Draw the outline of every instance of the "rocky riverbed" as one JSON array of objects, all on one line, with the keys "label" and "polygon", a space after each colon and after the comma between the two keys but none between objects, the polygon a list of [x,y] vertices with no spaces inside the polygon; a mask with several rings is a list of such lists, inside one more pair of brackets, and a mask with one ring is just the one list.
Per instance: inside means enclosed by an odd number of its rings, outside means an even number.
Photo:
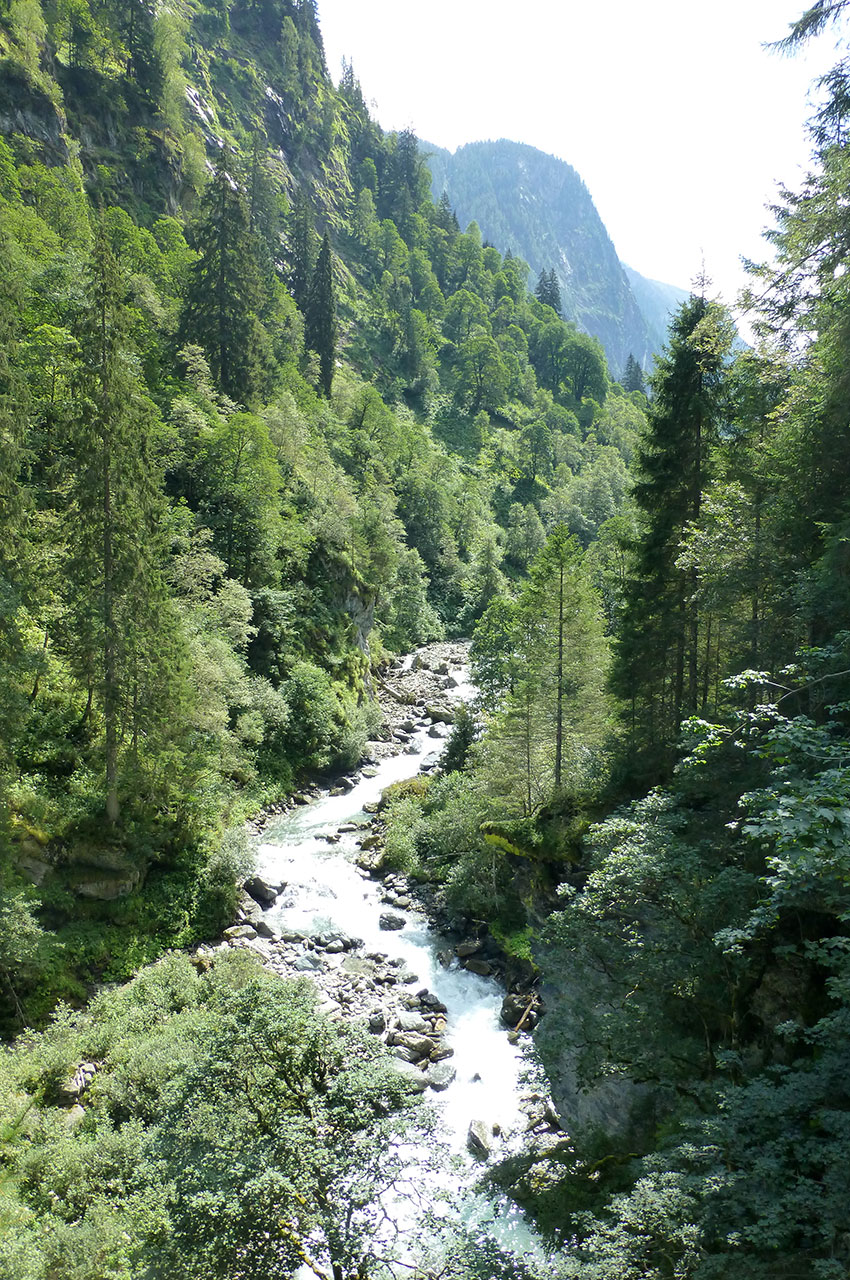
[{"label": "rocky riverbed", "polygon": [[[501,954],[492,939],[466,931],[465,922],[445,919],[432,887],[409,883],[403,876],[380,868],[379,791],[358,807],[357,800],[369,778],[379,785],[395,759],[398,778],[434,769],[460,703],[472,693],[465,676],[466,646],[458,641],[429,645],[411,658],[396,662],[378,681],[384,721],[358,769],[324,787],[308,787],[285,805],[271,807],[249,824],[249,832],[261,847],[281,829],[306,826],[313,812],[354,812],[336,825],[326,822],[310,832],[309,840],[328,849],[342,842],[340,869],[349,877],[340,894],[351,903],[360,895],[375,902],[370,920],[379,930],[369,941],[338,927],[290,927],[282,919],[296,909],[304,890],[267,874],[251,876],[242,888],[237,918],[218,943],[198,948],[197,964],[222,947],[247,947],[269,968],[283,977],[304,976],[316,986],[321,1009],[332,1017],[356,1019],[374,1036],[380,1036],[417,1089],[444,1093],[455,1081],[457,1070],[450,1011],[416,970],[420,965],[375,943],[399,933],[424,914],[445,936],[436,954],[439,970],[463,969],[480,978],[502,977]],[[521,987],[505,992],[501,1006],[502,1031],[512,1044],[532,1030],[541,1011],[535,991]],[[558,1120],[547,1097],[530,1092],[520,1099],[514,1126],[538,1133],[557,1131]],[[499,1147],[502,1125],[472,1115],[466,1135],[468,1149],[481,1160]],[[481,1078],[464,1066],[467,1083]],[[408,773],[402,756],[412,756]],[[359,895],[354,877],[359,878],[364,892]]]}]

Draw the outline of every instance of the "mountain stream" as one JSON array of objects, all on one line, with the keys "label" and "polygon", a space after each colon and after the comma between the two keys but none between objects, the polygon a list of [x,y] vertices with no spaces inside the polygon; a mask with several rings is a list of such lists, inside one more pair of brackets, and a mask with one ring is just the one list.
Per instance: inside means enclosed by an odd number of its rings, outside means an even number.
[{"label": "mountain stream", "polygon": [[[530,1074],[540,1079],[530,1040],[512,1044],[500,1016],[504,990],[497,980],[461,967],[449,942],[438,934],[415,904],[394,911],[396,928],[381,927],[381,916],[388,914],[383,884],[357,866],[358,844],[381,793],[388,785],[434,767],[444,746],[426,720],[413,728],[403,752],[377,761],[346,794],[326,794],[267,823],[258,837],[257,870],[268,883],[285,885],[276,902],[263,913],[266,924],[285,940],[310,948],[303,940],[332,935],[363,941],[356,954],[381,959],[397,970],[398,981],[412,991],[428,990],[444,1006],[446,1061],[455,1072],[445,1071],[440,1093],[428,1088],[428,1100],[437,1112],[448,1155],[435,1176],[468,1226],[483,1231],[514,1256],[543,1255],[520,1211],[508,1200],[499,1203],[476,1192],[473,1185],[482,1168],[467,1150],[470,1122],[476,1121],[498,1150],[505,1154],[529,1125],[521,1104]],[[311,965],[341,969],[352,961],[345,951],[316,953],[306,950],[294,967],[307,972]],[[456,705],[474,694],[465,667],[449,668],[452,687],[440,699]],[[411,1238],[415,1235],[415,1212],[395,1202],[393,1212]],[[426,1153],[411,1151],[411,1162],[414,1167]],[[396,1274],[411,1275],[409,1264]],[[324,1008],[334,1008],[326,993]],[[314,1274],[302,1267],[304,1279]]]}]

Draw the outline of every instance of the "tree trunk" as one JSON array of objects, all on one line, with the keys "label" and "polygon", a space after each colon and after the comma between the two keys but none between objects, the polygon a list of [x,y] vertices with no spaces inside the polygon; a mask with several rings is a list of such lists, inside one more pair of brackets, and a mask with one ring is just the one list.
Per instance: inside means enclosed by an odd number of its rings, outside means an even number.
[{"label": "tree trunk", "polygon": [[556,709],[555,775],[554,780],[556,789],[561,787],[562,773],[563,729],[563,653],[564,631],[564,567],[562,563],[559,574],[559,602]]}]

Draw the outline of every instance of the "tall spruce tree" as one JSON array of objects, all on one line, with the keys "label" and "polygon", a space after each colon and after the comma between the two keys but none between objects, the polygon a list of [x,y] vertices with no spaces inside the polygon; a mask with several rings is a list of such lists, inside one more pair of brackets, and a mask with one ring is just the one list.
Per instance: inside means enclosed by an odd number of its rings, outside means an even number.
[{"label": "tall spruce tree", "polygon": [[247,203],[228,169],[233,157],[225,147],[219,154],[215,172],[202,200],[200,219],[194,230],[193,241],[198,257],[191,269],[180,325],[180,343],[198,343],[207,354],[212,374],[224,392],[241,403],[250,404],[254,399],[258,388],[260,373],[257,357],[259,326],[257,314],[262,302],[262,291],[254,241],[250,229]]},{"label": "tall spruce tree", "polygon": [[78,380],[78,416],[71,426],[71,446],[74,465],[70,478],[66,525],[68,549],[67,572],[73,596],[73,609],[66,625],[66,645],[74,670],[88,692],[87,714],[96,703],[103,718],[106,814],[113,826],[120,816],[120,752],[126,743],[134,762],[158,714],[161,724],[176,720],[176,671],[168,669],[173,657],[174,633],[157,561],[162,550],[161,478],[152,456],[151,435],[156,412],[144,389],[128,340],[127,283],[111,250],[103,225],[97,229],[86,285],[87,306],[79,333],[82,357]]},{"label": "tall spruce tree", "polygon": [[601,605],[583,563],[581,549],[564,524],[556,526],[532,563],[529,581],[517,605],[507,608],[497,600],[488,610],[472,651],[475,667],[489,693],[498,693],[498,708],[485,744],[491,788],[519,803],[525,816],[530,816],[558,790],[583,788],[595,752],[608,728],[604,687],[607,659]]},{"label": "tall spruce tree", "polygon": [[17,358],[22,316],[23,296],[19,271],[14,260],[11,242],[0,226],[0,650],[3,656],[0,665],[0,719],[4,727],[0,740],[0,787],[5,769],[10,762],[8,755],[24,703],[23,684],[27,663],[26,645],[22,636],[19,615],[25,589],[27,548],[24,534],[25,516],[29,500],[26,476],[27,452],[25,384],[18,371]]},{"label": "tall spruce tree", "polygon": [[289,262],[288,282],[291,295],[302,312],[305,310],[316,257],[316,243],[318,238],[313,226],[313,217],[309,199],[302,190],[296,194],[288,220]]},{"label": "tall spruce tree", "polygon": [[726,359],[731,343],[731,328],[725,311],[700,293],[684,302],[670,324],[668,347],[660,357],[651,380],[653,397],[649,410],[648,431],[640,451],[634,496],[639,518],[639,532],[634,545],[632,567],[626,583],[613,679],[615,689],[628,707],[633,746],[646,750],[643,763],[650,774],[669,765],[669,753],[684,717],[697,712],[700,683],[699,585],[697,568],[680,564],[683,538],[689,526],[698,521],[714,443],[722,412]]},{"label": "tall spruce tree", "polygon": [[337,332],[330,241],[325,234],[313,274],[305,308],[305,346],[318,354],[320,365],[320,385],[325,395],[330,396],[334,369],[336,336]]},{"label": "tall spruce tree", "polygon": [[631,352],[627,359],[623,374],[621,380],[621,384],[626,392],[638,391],[645,392],[645,382],[642,368]]},{"label": "tall spruce tree", "polygon": [[535,289],[535,297],[543,304],[549,306],[560,316],[562,312],[562,303],[559,283],[553,267],[549,271],[541,270]]}]

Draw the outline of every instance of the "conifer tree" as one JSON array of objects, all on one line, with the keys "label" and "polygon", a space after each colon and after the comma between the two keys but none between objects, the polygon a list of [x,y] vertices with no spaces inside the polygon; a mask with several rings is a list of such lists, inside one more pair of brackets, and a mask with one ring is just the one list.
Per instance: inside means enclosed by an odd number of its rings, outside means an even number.
[{"label": "conifer tree", "polygon": [[24,703],[20,669],[25,657],[25,648],[20,631],[18,615],[24,583],[26,554],[23,525],[29,497],[25,477],[27,452],[25,387],[16,367],[23,296],[11,249],[11,243],[0,226],[0,650],[3,656],[0,665],[0,721],[4,726],[0,744],[0,786],[8,758],[14,727]]},{"label": "conifer tree", "polygon": [[501,683],[499,706],[484,748],[492,787],[519,800],[526,817],[548,800],[554,790],[583,785],[593,752],[608,731],[604,689],[607,658],[600,603],[584,567],[580,547],[564,525],[557,525],[532,564],[529,583],[516,607],[497,601],[488,609],[472,650],[476,673],[489,693]]},{"label": "conifer tree", "polygon": [[336,320],[330,243],[327,234],[325,234],[313,274],[305,309],[305,346],[318,354],[320,365],[320,385],[325,395],[330,396],[334,369],[336,334]]},{"label": "conifer tree", "polygon": [[191,270],[180,326],[179,343],[198,343],[207,354],[212,374],[224,392],[241,403],[250,404],[255,396],[260,375],[256,354],[259,323],[257,314],[263,296],[246,201],[227,168],[232,155],[223,148],[219,155],[215,173],[202,199],[201,216],[193,238],[198,257]]},{"label": "conifer tree", "polygon": [[449,234],[458,234],[460,229],[458,221],[451,204],[448,194],[444,189],[436,206],[435,219],[436,225]]},{"label": "conifer tree", "polygon": [[664,768],[683,717],[696,713],[699,687],[699,646],[698,571],[679,562],[686,529],[699,519],[703,492],[709,477],[710,458],[722,412],[726,357],[731,343],[731,329],[724,310],[701,295],[691,295],[671,321],[669,346],[659,359],[651,381],[653,399],[650,405],[648,431],[639,455],[639,478],[634,491],[640,522],[631,573],[626,584],[614,676],[614,689],[629,704],[633,744],[647,748],[647,768]]},{"label": "conifer tree", "polygon": [[312,212],[309,201],[303,191],[299,191],[295,198],[289,220],[289,272],[288,281],[291,295],[303,314],[305,310],[316,256],[315,244],[318,238],[313,226]]},{"label": "conifer tree", "polygon": [[[564,524],[557,525],[531,565],[530,582],[522,598],[522,606],[533,622],[527,667],[543,701],[553,747],[553,783],[557,790],[563,785],[567,738],[572,735],[586,743],[597,737],[602,701],[601,689],[606,662],[600,603],[583,568],[580,546]],[[596,722],[597,732],[579,732]]]},{"label": "conifer tree", "polygon": [[547,271],[541,269],[535,289],[535,296],[541,303],[552,308],[561,317],[562,304],[559,283],[554,268]]},{"label": "conifer tree", "polygon": [[8,577],[13,573],[14,549],[20,535],[20,520],[24,497],[22,478],[25,448],[24,386],[16,368],[15,355],[20,325],[22,298],[9,239],[0,226],[0,577]]},{"label": "conifer tree", "polygon": [[645,392],[645,384],[643,372],[641,367],[631,352],[627,359],[623,375],[620,383],[627,392],[638,391]]},{"label": "conifer tree", "polygon": [[554,268],[551,268],[548,276],[548,303],[556,312],[560,316],[562,313],[562,306],[560,288]]},{"label": "conifer tree", "polygon": [[66,642],[75,671],[88,692],[87,715],[96,699],[104,724],[106,813],[112,825],[119,819],[119,756],[123,740],[129,739],[133,756],[158,713],[162,724],[176,717],[176,671],[168,672],[174,634],[157,562],[161,547],[161,480],[151,455],[151,430],[156,409],[146,397],[128,341],[127,287],[102,225],[97,230],[87,281],[87,310],[79,333],[83,359],[78,378],[79,417],[72,423],[71,442],[74,460],[66,518],[69,553],[67,567],[74,603]]}]

